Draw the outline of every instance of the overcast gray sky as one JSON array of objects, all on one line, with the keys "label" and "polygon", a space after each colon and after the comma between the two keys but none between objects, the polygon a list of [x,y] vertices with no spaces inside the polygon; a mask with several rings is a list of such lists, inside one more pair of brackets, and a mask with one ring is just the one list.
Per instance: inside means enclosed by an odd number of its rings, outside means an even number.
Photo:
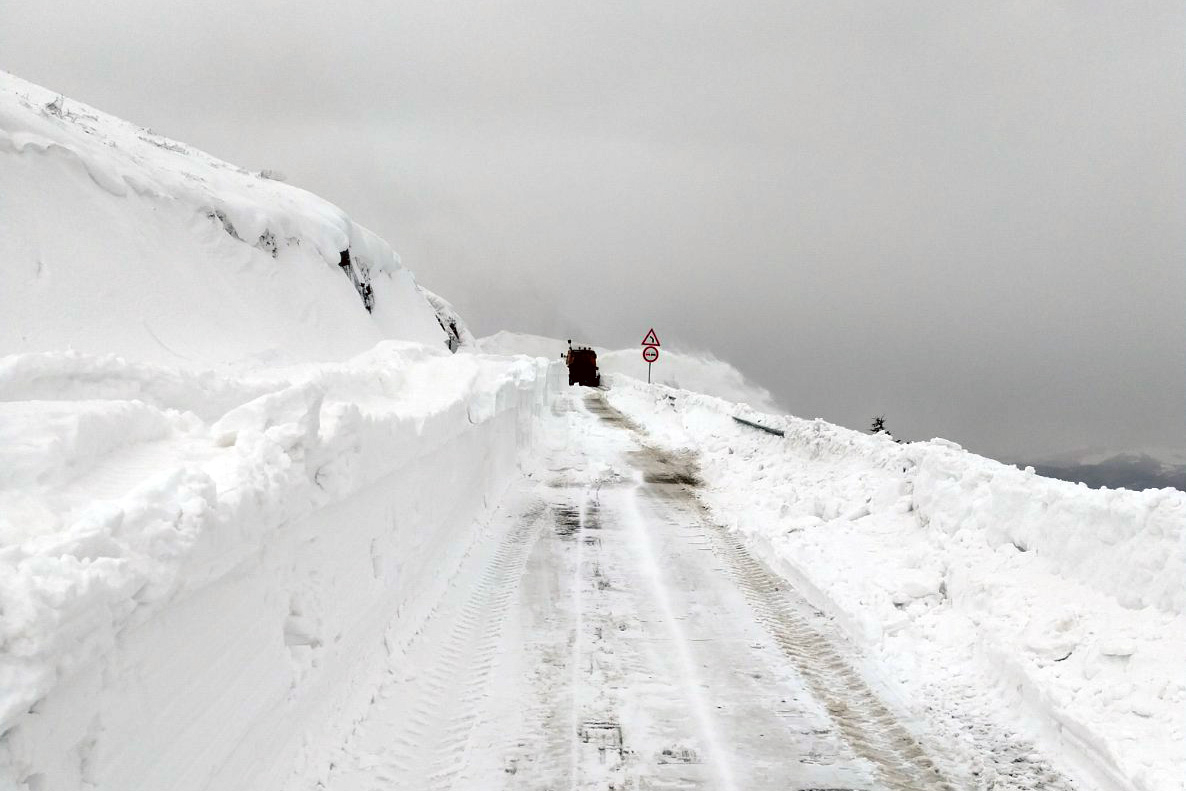
[{"label": "overcast gray sky", "polygon": [[0,0],[0,67],[247,167],[280,169],[294,183],[327,197],[391,241],[423,283],[453,300],[480,335],[504,328],[615,346],[636,345],[652,324],[665,342],[712,351],[773,391],[786,410],[863,429],[878,412],[901,437],[944,436],[991,456],[1036,456],[1089,445],[1186,447],[1186,10],[1181,2],[753,2],[570,0],[336,2]]}]

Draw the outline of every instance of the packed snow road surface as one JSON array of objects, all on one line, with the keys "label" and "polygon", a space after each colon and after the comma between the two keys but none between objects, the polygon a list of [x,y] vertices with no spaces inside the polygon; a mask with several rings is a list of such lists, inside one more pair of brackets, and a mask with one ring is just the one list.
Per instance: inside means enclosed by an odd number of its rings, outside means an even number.
[{"label": "packed snow road surface", "polygon": [[570,429],[558,436],[540,473],[524,480],[474,547],[424,627],[334,761],[327,788],[333,791],[366,791],[383,788],[452,789],[681,789],[943,789],[952,787],[923,748],[869,687],[833,626],[754,560],[739,542],[709,520],[694,497],[695,463],[646,448],[624,418],[595,395],[561,395],[554,409]]}]

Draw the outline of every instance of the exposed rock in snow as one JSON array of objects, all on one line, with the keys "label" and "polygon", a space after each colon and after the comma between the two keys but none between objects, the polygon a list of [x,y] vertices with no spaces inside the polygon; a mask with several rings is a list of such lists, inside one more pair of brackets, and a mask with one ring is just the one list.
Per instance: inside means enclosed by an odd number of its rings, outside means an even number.
[{"label": "exposed rock in snow", "polygon": [[446,341],[448,347],[452,352],[464,347],[472,348],[476,347],[476,340],[467,325],[450,302],[427,289],[421,288],[423,293],[435,310],[438,323],[445,332],[447,337]]}]

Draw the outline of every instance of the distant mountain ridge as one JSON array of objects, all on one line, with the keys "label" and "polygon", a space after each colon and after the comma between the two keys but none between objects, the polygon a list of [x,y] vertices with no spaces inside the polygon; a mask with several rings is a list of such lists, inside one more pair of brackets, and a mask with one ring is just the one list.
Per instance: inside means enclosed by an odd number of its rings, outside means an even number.
[{"label": "distant mountain ridge", "polygon": [[1152,488],[1173,488],[1186,491],[1186,452],[1161,449],[1143,449],[1138,451],[1118,452],[1096,449],[1085,449],[1031,462],[1016,462],[1033,466],[1039,475],[1082,484],[1095,488],[1102,488],[1140,490]]}]

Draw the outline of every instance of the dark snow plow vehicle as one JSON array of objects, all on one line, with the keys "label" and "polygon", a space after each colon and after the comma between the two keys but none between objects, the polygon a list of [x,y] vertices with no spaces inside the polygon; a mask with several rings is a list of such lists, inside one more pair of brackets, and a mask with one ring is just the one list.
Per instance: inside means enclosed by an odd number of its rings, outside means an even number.
[{"label": "dark snow plow vehicle", "polygon": [[570,345],[565,357],[569,375],[569,385],[579,385],[597,388],[600,384],[600,378],[595,351],[588,347],[572,347],[569,340]]}]

